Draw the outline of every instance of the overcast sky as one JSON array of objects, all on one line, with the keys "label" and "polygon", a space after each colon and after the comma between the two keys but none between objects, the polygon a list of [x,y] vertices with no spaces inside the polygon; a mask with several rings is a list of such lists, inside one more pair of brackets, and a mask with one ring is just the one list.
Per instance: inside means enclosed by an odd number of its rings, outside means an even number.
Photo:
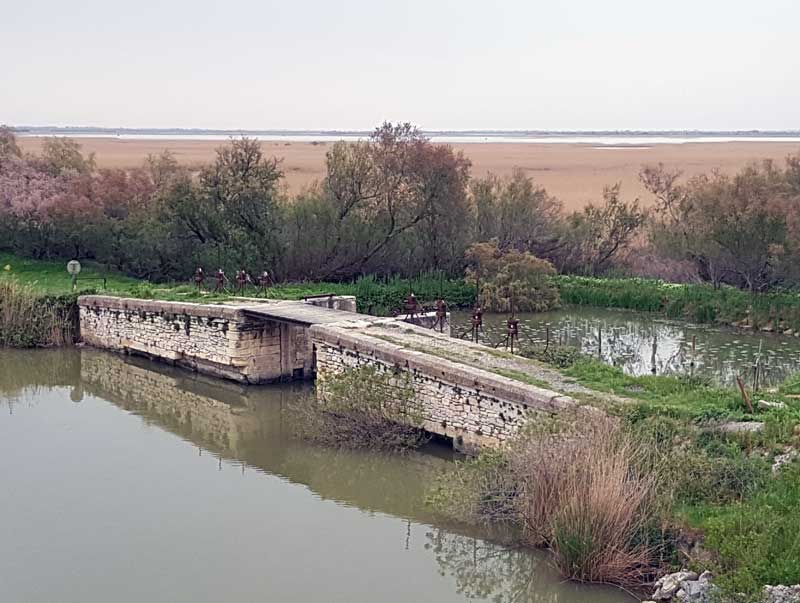
[{"label": "overcast sky", "polygon": [[800,0],[457,0],[315,0],[127,0],[0,0],[0,121],[15,125],[75,125],[279,129],[369,129],[385,119],[410,121],[426,129],[800,129]]}]

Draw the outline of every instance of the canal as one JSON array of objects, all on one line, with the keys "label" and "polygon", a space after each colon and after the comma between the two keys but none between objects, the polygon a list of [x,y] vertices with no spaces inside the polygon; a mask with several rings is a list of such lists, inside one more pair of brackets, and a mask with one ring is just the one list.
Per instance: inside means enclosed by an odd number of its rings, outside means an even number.
[{"label": "canal", "polygon": [[[589,307],[569,307],[557,311],[533,314],[520,314],[520,342],[523,347],[543,348],[549,339],[551,345],[561,344],[579,348],[586,354],[623,368],[628,374],[693,375],[707,378],[720,385],[734,385],[737,374],[752,384],[755,363],[760,362],[760,382],[765,385],[775,385],[800,370],[800,338],[738,329],[693,324],[666,319],[654,314]],[[506,314],[485,314],[481,341],[491,345],[502,345],[507,333]],[[471,321],[469,313],[459,312],[452,316],[452,332],[454,336],[464,335],[468,338]]]},{"label": "canal", "polygon": [[566,603],[620,603],[634,600],[617,589],[563,582],[542,553],[515,547],[500,535],[442,521],[425,504],[426,489],[434,476],[453,467],[452,451],[436,446],[404,455],[334,450],[317,447],[294,437],[289,404],[310,392],[307,386],[242,387],[139,360],[87,349],[0,350],[0,451],[3,463],[0,497],[0,593],[6,602],[290,601],[470,601]]}]

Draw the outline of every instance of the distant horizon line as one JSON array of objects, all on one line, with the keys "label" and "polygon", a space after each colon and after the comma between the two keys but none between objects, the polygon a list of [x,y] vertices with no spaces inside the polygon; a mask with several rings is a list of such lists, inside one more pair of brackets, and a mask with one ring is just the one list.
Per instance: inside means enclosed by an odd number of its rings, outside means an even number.
[{"label": "distant horizon line", "polygon": [[[574,136],[578,135],[589,136],[712,136],[716,135],[739,136],[757,135],[780,136],[800,136],[800,129],[697,129],[579,129],[575,130],[557,129],[419,129],[425,135],[448,135],[471,136],[511,134],[519,136]],[[375,129],[320,129],[246,128],[186,128],[84,126],[42,126],[20,125],[10,127],[15,133],[22,134],[28,133],[39,134],[52,133],[56,134],[77,133],[164,134],[261,135],[334,135],[367,136],[373,133]]]}]

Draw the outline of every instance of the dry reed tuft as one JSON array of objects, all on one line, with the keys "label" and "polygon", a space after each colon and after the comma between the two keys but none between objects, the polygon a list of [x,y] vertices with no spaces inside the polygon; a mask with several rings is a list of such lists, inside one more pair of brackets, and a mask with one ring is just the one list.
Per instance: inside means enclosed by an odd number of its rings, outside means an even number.
[{"label": "dry reed tuft", "polygon": [[554,553],[556,566],[566,576],[580,581],[640,585],[658,560],[658,545],[651,543],[648,536],[657,519],[656,498],[657,472],[649,471],[645,446],[636,442],[613,418],[594,416],[589,420],[585,417],[575,417],[563,429],[530,431],[510,451],[509,464],[518,484],[517,508],[526,539],[530,544],[549,547]]}]

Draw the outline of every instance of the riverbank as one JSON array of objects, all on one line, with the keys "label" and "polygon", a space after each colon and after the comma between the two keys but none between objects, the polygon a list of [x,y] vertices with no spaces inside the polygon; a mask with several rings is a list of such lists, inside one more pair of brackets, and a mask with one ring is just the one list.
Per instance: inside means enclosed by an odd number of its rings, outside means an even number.
[{"label": "riverbank", "polygon": [[[650,279],[626,278],[599,278],[559,275],[554,278],[562,304],[642,311],[699,324],[711,324],[800,336],[800,294],[793,292],[753,294],[727,286],[717,289],[705,284],[676,284]],[[475,288],[461,279],[431,274],[412,279],[363,277],[354,282],[316,282],[278,283],[264,292],[251,284],[240,295],[256,298],[298,300],[308,296],[327,294],[356,296],[360,312],[378,315],[389,315],[403,310],[408,293],[413,292],[420,303],[431,308],[441,296],[451,309],[468,309],[475,303]],[[203,292],[191,283],[151,283],[124,275],[87,260],[78,281],[78,290],[138,298],[211,303],[220,303],[237,297],[233,282],[228,282],[224,293],[214,293],[214,276],[208,274]],[[30,285],[45,295],[60,295],[71,292],[71,280],[64,261],[34,260],[0,252],[0,275]]]},{"label": "riverbank", "polygon": [[650,279],[626,278],[599,278],[559,275],[556,280],[563,303],[569,304],[634,310],[660,313],[667,317],[703,324],[729,325],[793,335],[800,332],[800,292],[783,292],[753,294],[728,286],[723,286],[718,289],[706,284],[676,284]]},{"label": "riverbank", "polygon": [[[725,601],[760,601],[766,584],[798,584],[800,576],[797,535],[800,531],[800,463],[794,461],[800,451],[800,376],[751,400],[752,409],[736,389],[714,387],[695,380],[656,376],[632,377],[596,360],[580,358],[561,372],[562,379],[573,383],[571,395],[603,410],[617,420],[585,422],[580,416],[563,418],[546,425],[533,425],[506,449],[482,452],[478,458],[460,465],[457,474],[444,476],[430,495],[432,502],[446,514],[478,523],[511,523],[518,526],[526,542],[550,549],[566,577],[623,583],[647,596],[649,584],[658,576],[687,567],[699,574],[710,569]],[[621,558],[605,548],[605,534],[627,534],[617,546],[627,555]],[[609,399],[581,392],[579,388],[608,393]],[[624,477],[615,473],[624,466]]]}]

